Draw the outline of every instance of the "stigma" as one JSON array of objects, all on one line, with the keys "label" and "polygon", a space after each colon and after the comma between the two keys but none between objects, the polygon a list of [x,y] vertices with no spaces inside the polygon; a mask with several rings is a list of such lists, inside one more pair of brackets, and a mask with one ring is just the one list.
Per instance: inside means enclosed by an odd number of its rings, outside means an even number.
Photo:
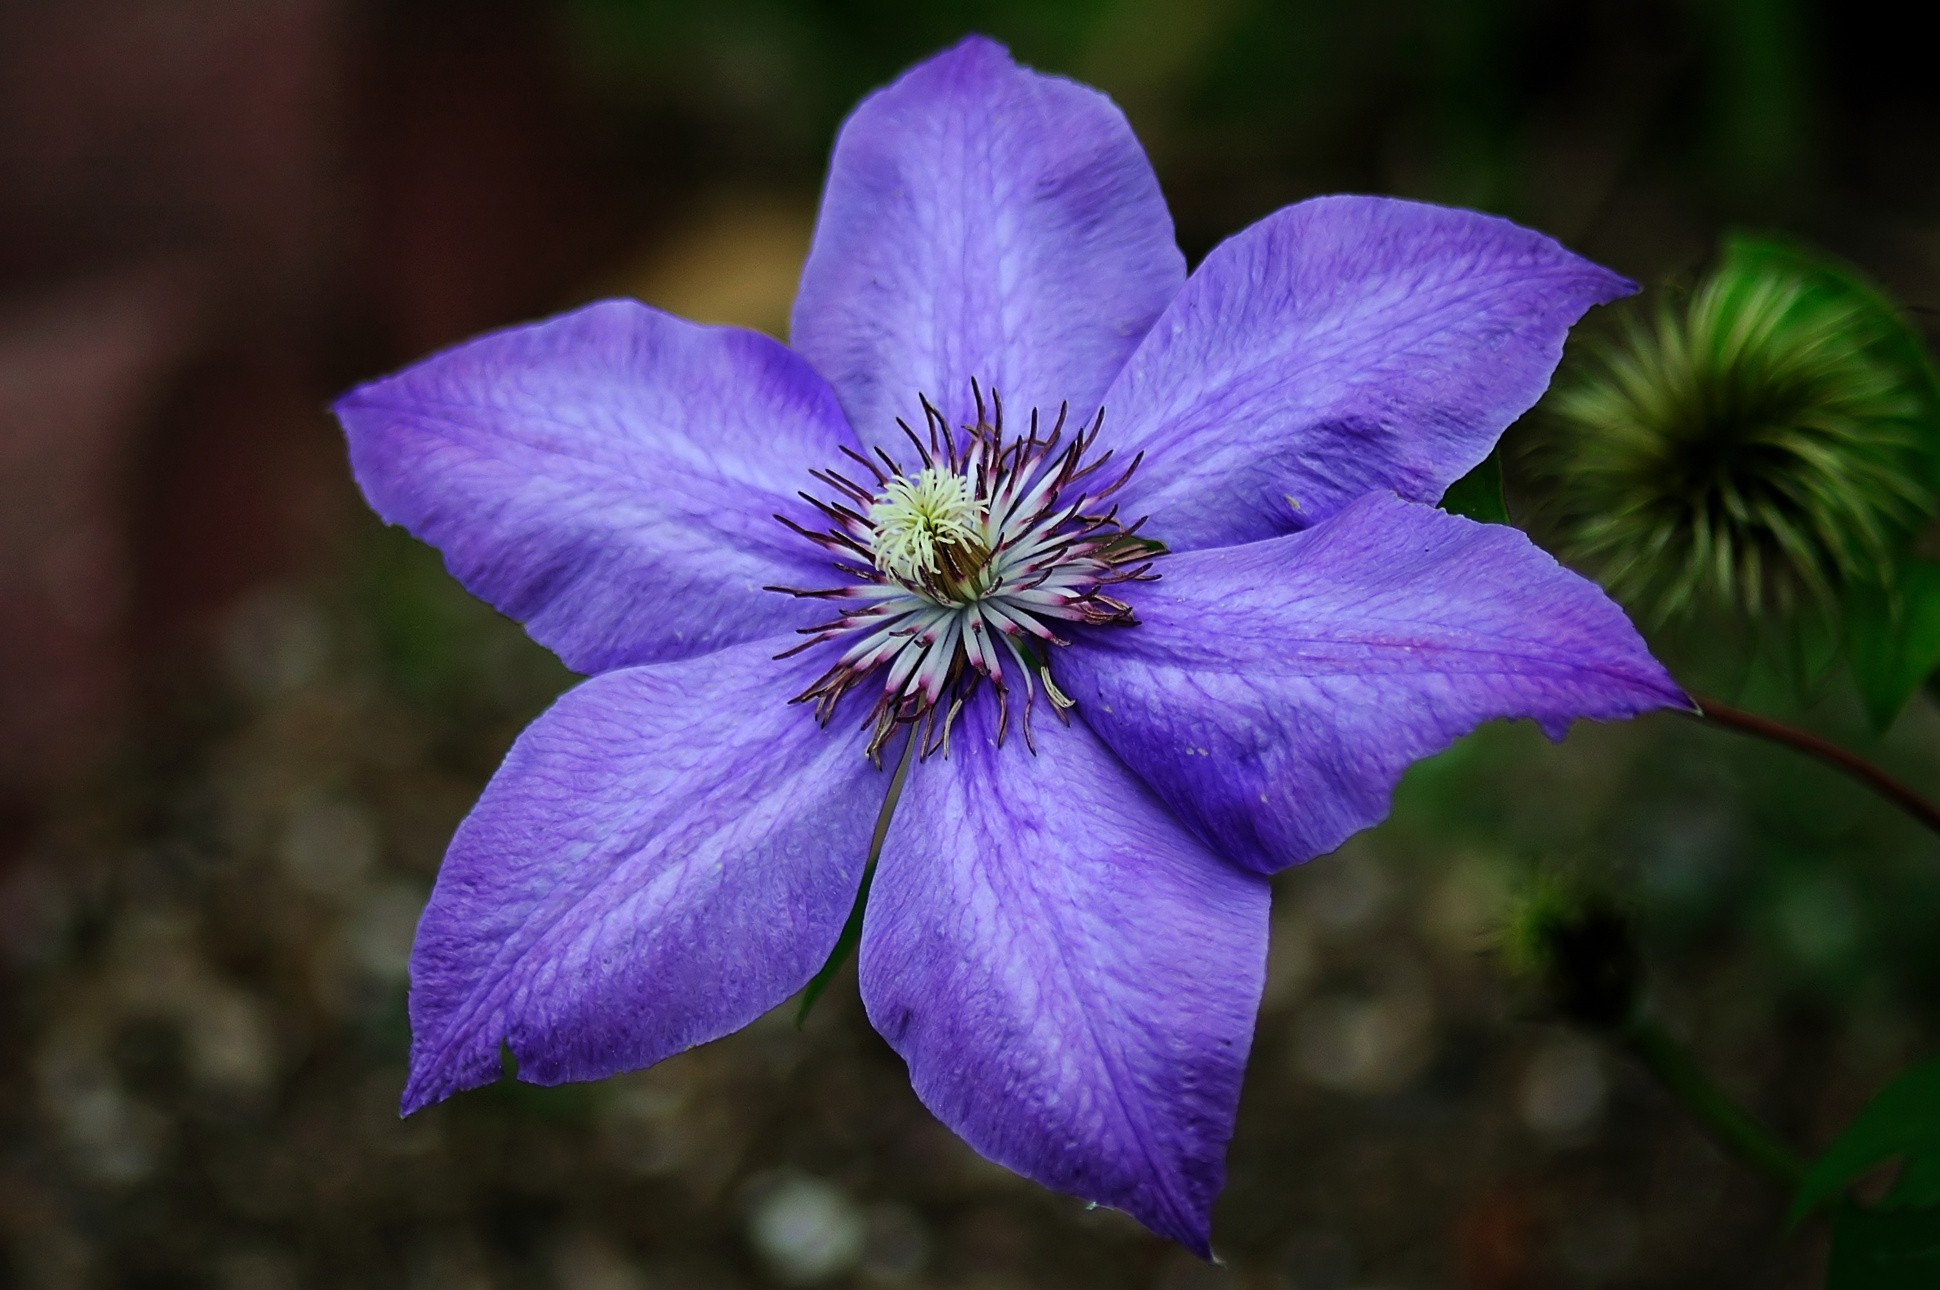
[{"label": "stigma", "polygon": [[1139,463],[1110,472],[1111,452],[1094,452],[1104,413],[1068,433],[1066,407],[1046,429],[1033,410],[1024,435],[1006,434],[1001,399],[972,385],[977,422],[954,427],[924,398],[925,432],[898,422],[915,456],[910,469],[880,447],[871,455],[844,449],[856,470],[811,471],[831,496],[804,495],[829,524],[820,532],[777,518],[832,553],[843,583],[825,590],[770,589],[839,604],[839,617],[801,630],[806,639],[781,658],[833,641],[842,652],[796,701],[814,704],[818,720],[828,722],[846,693],[875,688],[864,721],[873,728],[867,751],[874,758],[898,730],[909,729],[925,757],[947,745],[952,720],[981,688],[993,691],[998,708],[998,740],[1005,739],[1015,710],[1029,745],[1031,711],[1040,692],[1061,721],[1073,705],[1052,678],[1051,654],[1072,642],[1062,633],[1073,626],[1130,626],[1137,622],[1130,606],[1110,593],[1121,583],[1148,579],[1158,546],[1136,535],[1140,523],[1123,524],[1110,501]]},{"label": "stigma", "polygon": [[929,465],[912,477],[899,474],[887,480],[866,515],[872,531],[870,545],[875,569],[913,590],[940,592],[952,599],[975,590],[990,551],[985,530],[987,516],[976,495],[975,482],[967,476]]}]

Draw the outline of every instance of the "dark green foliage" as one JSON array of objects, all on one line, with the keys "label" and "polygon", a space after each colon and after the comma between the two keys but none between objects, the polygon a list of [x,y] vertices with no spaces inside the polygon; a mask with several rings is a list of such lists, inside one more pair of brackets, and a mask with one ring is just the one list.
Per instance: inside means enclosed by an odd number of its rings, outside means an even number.
[{"label": "dark green foliage", "polygon": [[1877,1206],[1865,1206],[1846,1198],[1835,1209],[1827,1290],[1929,1290],[1940,1283],[1940,1058],[1933,1058],[1906,1071],[1878,1094],[1809,1170],[1793,1202],[1792,1217],[1795,1222],[1869,1172],[1897,1159],[1903,1163],[1891,1189]]},{"label": "dark green foliage", "polygon": [[1940,1058],[1933,1058],[1905,1072],[1878,1094],[1856,1117],[1829,1149],[1811,1165],[1793,1201],[1792,1218],[1796,1221],[1870,1171],[1894,1159],[1906,1159],[1909,1163],[1884,1203],[1888,1208],[1924,1207],[1940,1200],[1931,1193],[1935,1165],[1940,1163]]},{"label": "dark green foliage", "polygon": [[1898,562],[1889,581],[1857,584],[1849,593],[1846,626],[1847,653],[1854,678],[1874,727],[1883,730],[1892,724],[1912,696],[1940,664],[1940,564],[1909,554]]},{"label": "dark green foliage", "polygon": [[1441,500],[1441,508],[1450,513],[1486,523],[1507,524],[1509,520],[1503,489],[1502,471],[1499,450],[1493,450],[1484,460],[1450,486]]},{"label": "dark green foliage", "polygon": [[1842,1207],[1834,1223],[1826,1290],[1931,1290],[1940,1284],[1940,1207],[1866,1209],[1851,1204]]}]

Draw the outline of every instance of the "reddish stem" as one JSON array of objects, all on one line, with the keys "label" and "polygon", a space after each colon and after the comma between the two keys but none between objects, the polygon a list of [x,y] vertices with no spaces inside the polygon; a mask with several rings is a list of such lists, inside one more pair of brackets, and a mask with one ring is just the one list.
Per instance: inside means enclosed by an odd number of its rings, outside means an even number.
[{"label": "reddish stem", "polygon": [[1859,755],[1802,729],[1699,695],[1693,695],[1704,720],[1791,747],[1823,761],[1872,787],[1936,833],[1940,833],[1940,807]]}]

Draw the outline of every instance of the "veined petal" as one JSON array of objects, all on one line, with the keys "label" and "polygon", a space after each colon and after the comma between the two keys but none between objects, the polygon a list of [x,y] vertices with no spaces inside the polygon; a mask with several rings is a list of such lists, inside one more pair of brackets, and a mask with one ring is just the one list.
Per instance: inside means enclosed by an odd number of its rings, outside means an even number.
[{"label": "veined petal", "polygon": [[1146,451],[1147,463],[1117,498],[1127,516],[1150,515],[1148,533],[1176,551],[1262,539],[1309,527],[1371,490],[1390,490],[1409,500],[1431,502],[1486,455],[1503,429],[1538,400],[1559,360],[1567,329],[1589,308],[1632,292],[1633,284],[1567,251],[1550,238],[1488,215],[1390,199],[1341,195],[1287,206],[1231,238],[1208,255],[1105,396],[1111,445],[1120,452]]},{"label": "veined petal", "polygon": [[951,738],[950,757],[914,768],[889,834],[867,907],[860,961],[862,997],[873,1024],[908,1063],[915,1092],[932,1112],[985,1156],[1050,1187],[1120,1209],[1204,1255],[1263,978],[1269,900],[1266,881],[1209,855],[1081,724],[1039,723],[1034,756],[1015,733],[997,748],[991,702],[969,704]]},{"label": "veined petal", "polygon": [[1387,814],[1393,787],[1406,767],[1491,718],[1529,717],[1559,740],[1575,718],[1617,719],[1688,701],[1621,612],[1595,585],[1561,567],[1512,527],[1481,524],[1375,493],[1305,533],[1263,542],[1167,557],[1159,581],[1127,590],[1140,622],[1133,630],[1092,632],[1058,658],[1060,681],[1088,723],[1214,851],[1267,873],[1325,852]]},{"label": "veined petal", "polygon": [[793,313],[791,342],[835,387],[858,435],[893,452],[903,441],[895,418],[921,426],[920,391],[957,424],[974,420],[969,382],[996,389],[1013,410],[1037,405],[1049,414],[1065,399],[1080,417],[1089,417],[1113,376],[1184,280],[1184,265],[1154,173],[1120,110],[1095,90],[1016,66],[1001,45],[973,36],[866,99],[846,122],[836,143],[818,224]]},{"label": "veined petal", "polygon": [[413,1046],[405,1112],[498,1077],[501,1040],[517,1055],[521,1079],[548,1085],[638,1068],[747,1024],[803,986],[829,954],[852,905],[888,776],[863,758],[864,735],[842,721],[822,729],[805,708],[787,702],[804,674],[769,658],[786,639],[731,647],[709,657],[606,673],[569,692],[522,734],[452,842],[416,936],[410,997]]},{"label": "veined petal", "polygon": [[802,626],[802,607],[763,585],[822,586],[828,576],[827,555],[774,520],[776,511],[807,519],[796,493],[852,439],[828,385],[802,360],[768,337],[734,329],[696,326],[631,301],[606,301],[545,322],[487,335],[353,391],[335,406],[347,433],[355,476],[375,511],[440,549],[454,575],[582,673],[685,657]]}]

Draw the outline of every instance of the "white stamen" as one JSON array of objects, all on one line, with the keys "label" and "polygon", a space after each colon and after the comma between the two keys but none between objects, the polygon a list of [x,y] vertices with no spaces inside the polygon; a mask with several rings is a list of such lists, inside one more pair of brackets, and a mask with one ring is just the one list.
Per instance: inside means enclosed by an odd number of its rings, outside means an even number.
[{"label": "white stamen", "polygon": [[942,546],[969,548],[976,545],[984,517],[971,481],[967,476],[929,466],[913,477],[898,475],[888,480],[878,500],[871,506],[868,519],[874,530],[871,548],[877,569],[908,585],[943,572],[937,556]]}]

